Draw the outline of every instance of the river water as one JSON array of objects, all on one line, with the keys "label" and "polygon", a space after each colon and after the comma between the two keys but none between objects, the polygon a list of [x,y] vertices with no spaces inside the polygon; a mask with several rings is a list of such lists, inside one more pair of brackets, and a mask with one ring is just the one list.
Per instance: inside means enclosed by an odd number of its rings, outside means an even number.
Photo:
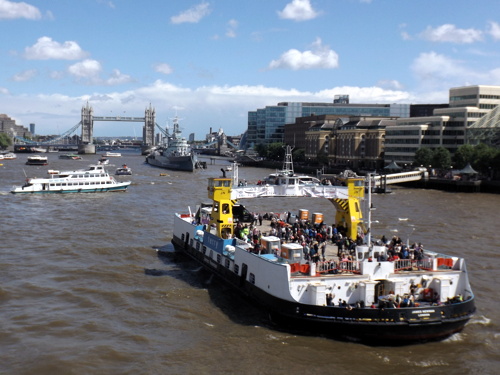
[{"label": "river water", "polygon": [[[500,221],[500,195],[451,193],[439,191],[393,188],[393,194],[373,196],[373,233],[380,236],[397,234],[412,241],[421,241],[426,248],[466,257],[471,285],[476,295],[477,313],[461,333],[441,342],[401,347],[372,347],[314,336],[303,336],[281,331],[269,323],[266,315],[191,263],[172,253],[158,255],[157,249],[171,250],[173,215],[206,200],[206,178],[221,175],[220,169],[229,163],[222,161],[191,173],[169,171],[150,167],[136,151],[124,151],[122,157],[111,160],[110,172],[124,163],[133,169],[133,176],[116,176],[120,180],[131,180],[132,184],[126,193],[52,195],[15,195],[9,193],[11,186],[23,184],[25,171],[29,177],[46,175],[47,169],[81,169],[98,160],[96,156],[86,156],[80,161],[58,159],[58,154],[49,153],[49,167],[25,166],[26,154],[18,154],[17,160],[4,160],[0,170],[0,373],[7,374],[361,374],[497,374],[500,361],[500,314],[498,228]],[[325,221],[333,220],[334,208],[329,202],[319,199],[292,198],[282,199],[269,198],[246,202],[247,209],[262,212],[307,209],[324,214]],[[239,178],[253,182],[266,176],[271,170],[240,167]]]}]

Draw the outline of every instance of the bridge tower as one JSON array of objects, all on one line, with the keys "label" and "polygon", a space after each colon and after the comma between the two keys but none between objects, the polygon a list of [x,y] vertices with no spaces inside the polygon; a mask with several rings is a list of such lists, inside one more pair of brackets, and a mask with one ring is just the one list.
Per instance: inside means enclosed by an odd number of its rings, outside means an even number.
[{"label": "bridge tower", "polygon": [[81,124],[82,130],[80,143],[78,146],[78,154],[96,154],[96,149],[93,143],[93,108],[89,106],[89,103],[87,102],[86,106],[82,107],[81,114]]},{"label": "bridge tower", "polygon": [[156,122],[155,115],[155,110],[150,104],[149,108],[146,108],[145,113],[143,133],[143,144],[141,148],[142,154],[147,154],[151,148],[151,147],[155,145],[154,134],[155,136],[155,126]]}]

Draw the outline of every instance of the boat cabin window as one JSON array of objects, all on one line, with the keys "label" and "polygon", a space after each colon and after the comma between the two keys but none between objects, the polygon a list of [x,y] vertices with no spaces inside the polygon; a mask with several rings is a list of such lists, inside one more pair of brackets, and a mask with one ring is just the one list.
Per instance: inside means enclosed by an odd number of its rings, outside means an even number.
[{"label": "boat cabin window", "polygon": [[212,182],[214,187],[231,187],[231,180],[227,179],[225,180],[214,180],[210,181]]}]

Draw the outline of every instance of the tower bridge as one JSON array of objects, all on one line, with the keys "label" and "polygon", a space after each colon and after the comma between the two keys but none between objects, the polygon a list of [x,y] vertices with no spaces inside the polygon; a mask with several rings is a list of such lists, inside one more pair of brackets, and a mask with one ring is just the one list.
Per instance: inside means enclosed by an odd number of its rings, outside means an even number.
[{"label": "tower bridge", "polygon": [[146,108],[144,117],[114,116],[94,116],[93,108],[87,102],[81,111],[81,121],[70,129],[62,134],[49,140],[42,142],[36,142],[16,136],[14,137],[21,143],[14,145],[15,150],[28,146],[54,147],[63,143],[62,140],[75,132],[81,127],[81,135],[78,146],[78,154],[96,154],[96,146],[93,142],[93,137],[94,121],[101,121],[128,122],[140,122],[144,123],[141,151],[144,154],[155,145],[155,126],[165,135],[165,130],[156,123],[156,113],[154,108],[150,105]]},{"label": "tower bridge", "polygon": [[150,104],[149,108],[146,108],[144,117],[109,116],[94,116],[92,107],[90,107],[88,101],[85,107],[83,107],[81,113],[81,125],[82,129],[81,138],[78,150],[79,153],[88,154],[95,153],[95,146],[93,143],[93,135],[94,121],[107,121],[130,122],[144,122],[143,133],[143,143],[141,149],[143,154],[154,145],[154,131],[156,123],[155,110]]}]

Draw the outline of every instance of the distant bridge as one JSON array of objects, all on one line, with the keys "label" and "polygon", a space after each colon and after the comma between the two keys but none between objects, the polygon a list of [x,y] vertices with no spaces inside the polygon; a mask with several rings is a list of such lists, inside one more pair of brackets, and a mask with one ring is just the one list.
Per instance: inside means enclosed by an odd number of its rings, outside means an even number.
[{"label": "distant bridge", "polygon": [[131,122],[144,122],[141,152],[145,153],[150,148],[155,145],[155,127],[161,131],[164,136],[168,136],[168,132],[156,123],[155,110],[151,105],[145,111],[145,117],[107,116],[94,116],[92,108],[87,101],[86,106],[82,107],[81,114],[81,121],[60,135],[43,142],[36,142],[17,136],[14,137],[23,145],[49,147],[64,144],[63,140],[71,135],[81,128],[81,135],[78,147],[78,152],[82,154],[94,154],[96,151],[93,142],[93,135],[94,121],[108,121]]}]

